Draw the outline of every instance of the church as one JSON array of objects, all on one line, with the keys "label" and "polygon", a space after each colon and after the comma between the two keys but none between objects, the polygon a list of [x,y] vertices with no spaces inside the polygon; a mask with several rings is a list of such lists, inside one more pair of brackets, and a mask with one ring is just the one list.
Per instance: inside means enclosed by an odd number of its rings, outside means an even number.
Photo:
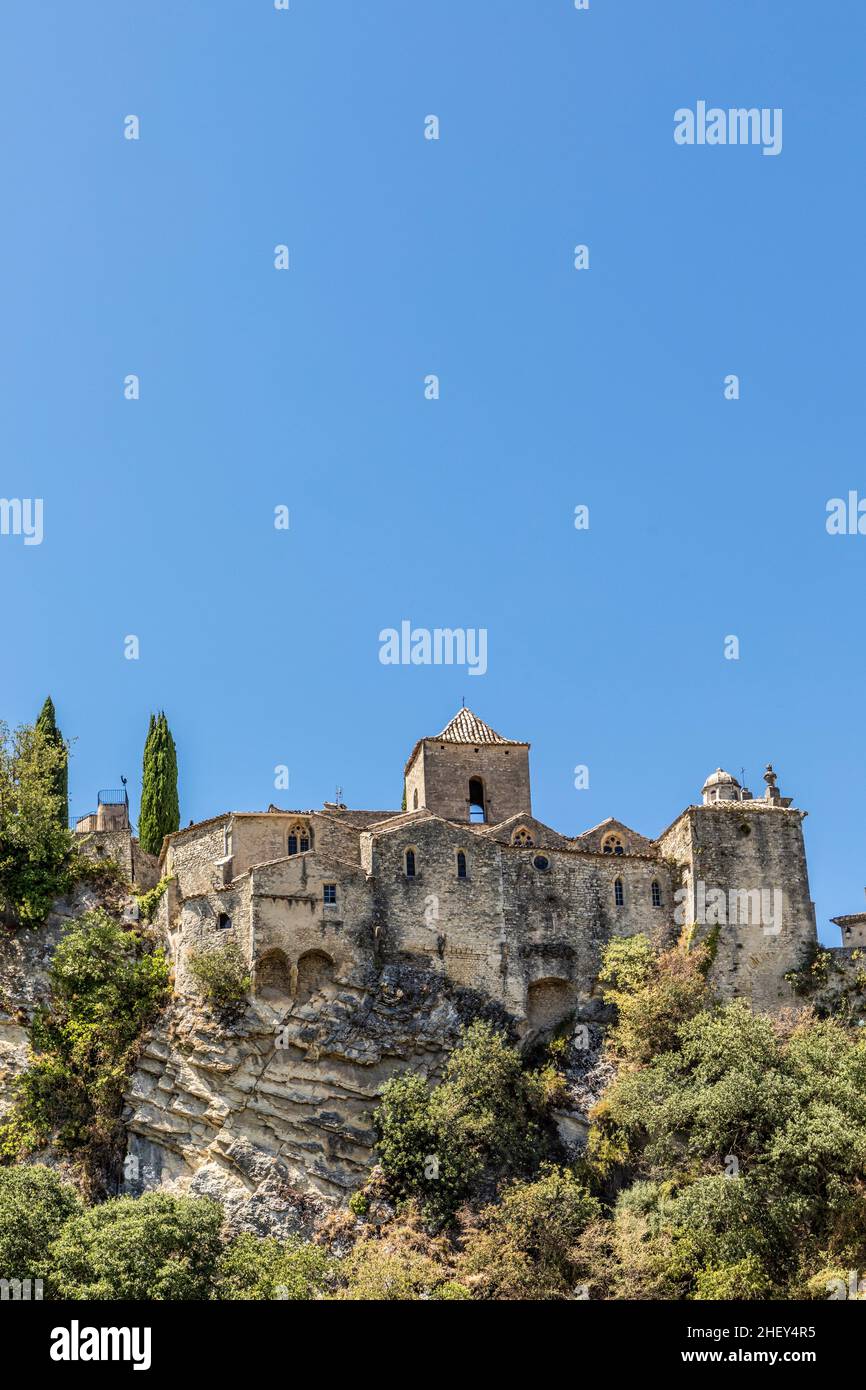
[{"label": "church", "polygon": [[[158,872],[172,878],[159,906],[160,923],[173,951],[178,991],[193,992],[187,964],[192,953],[220,941],[235,940],[249,966],[255,994],[281,1012],[324,995],[356,996],[386,963],[419,964],[496,1001],[513,1016],[524,1035],[551,1027],[570,1013],[591,1019],[600,1005],[597,982],[602,952],[611,938],[642,933],[671,943],[686,930],[713,950],[712,979],[722,994],[745,996],[756,1008],[774,1010],[794,1000],[785,976],[816,942],[815,912],[810,897],[802,824],[804,817],[776,788],[776,774],[768,767],[765,794],[759,799],[720,768],[703,783],[699,798],[652,839],[611,818],[575,836],[562,833],[533,816],[529,743],[500,734],[465,707],[439,733],[417,739],[404,768],[404,804],[402,810],[363,810],[328,801],[320,810],[229,811],[166,836]],[[719,927],[698,910],[714,893],[736,906]],[[771,920],[760,909],[768,900],[775,904]]]}]

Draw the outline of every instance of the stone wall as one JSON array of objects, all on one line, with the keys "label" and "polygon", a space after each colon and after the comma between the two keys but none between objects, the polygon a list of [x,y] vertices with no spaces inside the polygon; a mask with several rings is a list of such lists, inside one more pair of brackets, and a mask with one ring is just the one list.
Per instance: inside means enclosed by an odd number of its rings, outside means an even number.
[{"label": "stone wall", "polygon": [[159,878],[157,858],[142,850],[138,842],[128,829],[93,831],[75,836],[75,847],[82,855],[95,861],[110,860],[117,862],[129,882],[133,884],[138,892],[144,892],[155,886]]},{"label": "stone wall", "polygon": [[[706,895],[720,889],[725,897],[724,919],[716,932],[710,908],[706,914],[708,920],[698,924],[697,940],[713,935],[715,955],[710,980],[721,993],[749,998],[756,1009],[771,1011],[796,1000],[784,974],[798,965],[806,948],[817,939],[814,909],[810,896],[802,827],[803,812],[758,802],[730,803],[689,808],[660,840],[660,850],[677,866],[683,887],[689,888],[691,903],[699,902],[698,885],[703,883]],[[772,919],[772,904],[781,902],[781,929]],[[765,894],[762,912],[757,911],[761,890]],[[731,892],[742,895],[738,904],[731,899]],[[693,920],[694,912],[688,911],[686,920]]]},{"label": "stone wall", "polygon": [[425,807],[443,818],[464,821],[469,821],[469,780],[480,777],[484,786],[487,822],[501,822],[519,812],[531,813],[531,800],[528,747],[524,745],[464,745],[425,739],[421,745],[406,775],[406,809],[414,810],[414,791],[419,790],[419,809]]}]

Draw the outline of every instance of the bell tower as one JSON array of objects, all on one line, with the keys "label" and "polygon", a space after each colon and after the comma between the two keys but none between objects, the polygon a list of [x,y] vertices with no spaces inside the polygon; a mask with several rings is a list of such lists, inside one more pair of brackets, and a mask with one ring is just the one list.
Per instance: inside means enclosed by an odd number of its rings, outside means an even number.
[{"label": "bell tower", "polygon": [[504,738],[464,706],[437,736],[418,740],[406,765],[404,776],[407,811],[424,808],[446,819],[474,823],[499,823],[516,814],[531,814],[529,743]]}]

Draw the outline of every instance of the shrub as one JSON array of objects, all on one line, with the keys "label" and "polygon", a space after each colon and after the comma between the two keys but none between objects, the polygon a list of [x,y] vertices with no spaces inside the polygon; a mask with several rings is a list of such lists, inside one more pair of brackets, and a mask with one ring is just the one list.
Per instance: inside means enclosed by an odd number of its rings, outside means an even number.
[{"label": "shrub", "polygon": [[559,1299],[572,1297],[579,1270],[575,1255],[577,1240],[589,1223],[600,1217],[600,1205],[570,1171],[547,1166],[533,1182],[513,1183],[504,1189],[499,1204],[486,1207],[480,1215],[476,1229],[470,1229],[458,1267],[459,1276],[476,1296],[491,1299]]},{"label": "shrub", "polygon": [[634,1185],[620,1195],[612,1218],[610,1268],[593,1270],[597,1285],[610,1287],[613,1296],[721,1299],[801,1297],[816,1267],[861,1268],[866,1256],[866,1040],[832,1020],[818,1020],[806,1013],[772,1018],[753,1014],[742,1000],[703,1010],[683,1021],[682,995],[677,995],[669,1011],[673,1030],[668,1050],[622,1070],[594,1116],[590,1147],[590,1165],[604,1177],[610,1173],[613,1159]]},{"label": "shrub", "polygon": [[460,1042],[447,1061],[440,1084],[430,1090],[423,1078],[410,1072],[391,1080],[382,1088],[380,1105],[375,1114],[379,1157],[392,1195],[399,1199],[419,1197],[428,1218],[441,1223],[452,1219],[458,1205],[482,1178],[529,1172],[548,1149],[542,1109],[550,1091],[546,1081],[522,1070],[519,1053],[488,1022],[476,1021],[464,1030]]},{"label": "shrub", "polygon": [[155,911],[169,884],[173,880],[174,875],[166,875],[151,890],[137,897],[140,919],[144,923],[151,922]]},{"label": "shrub", "polygon": [[322,1297],[334,1285],[337,1263],[321,1246],[298,1240],[281,1242],[273,1238],[261,1238],[245,1233],[232,1240],[223,1251],[217,1267],[214,1294],[215,1299],[234,1301],[279,1299],[291,1301],[308,1300]]},{"label": "shrub", "polygon": [[129,881],[123,869],[115,859],[108,857],[94,859],[80,851],[76,845],[71,862],[72,873],[76,882],[84,882],[92,886],[105,898],[116,897],[129,891],[130,887]]},{"label": "shrub", "polygon": [[233,940],[223,944],[206,947],[189,955],[189,969],[204,1000],[223,1018],[227,1020],[238,1017],[244,1012],[251,983],[251,978],[239,948]]},{"label": "shrub", "polygon": [[361,1301],[455,1301],[471,1298],[469,1290],[454,1278],[452,1250],[445,1237],[432,1235],[425,1229],[422,1211],[416,1203],[408,1202],[398,1218],[377,1233],[363,1236],[343,1262],[341,1268],[342,1287],[335,1297],[342,1300]]},{"label": "shrub", "polygon": [[151,1192],[137,1198],[124,1197],[107,1201],[69,1220],[49,1249],[47,1265],[50,1296],[67,1300],[130,1300],[134,1301],[201,1300],[210,1296],[221,1250],[220,1232],[223,1216],[221,1204],[206,1198],[180,1197]]},{"label": "shrub", "polygon": [[24,1279],[42,1277],[48,1246],[59,1234],[66,1221],[81,1210],[77,1194],[71,1185],[63,1182],[53,1170],[40,1165],[0,1168],[0,1279]]},{"label": "shrub", "polygon": [[676,1045],[678,1027],[712,1003],[706,979],[709,951],[706,946],[689,949],[682,944],[665,951],[656,951],[644,935],[613,941],[605,951],[600,978],[606,1000],[617,1007],[617,1022],[608,1039],[611,1050],[627,1065],[640,1064]]},{"label": "shrub", "polygon": [[168,994],[169,966],[161,950],[155,950],[134,931],[125,930],[101,908],[81,917],[66,929],[49,968],[50,1005],[35,1016],[31,1031],[32,1059],[29,1067],[16,1082],[13,1111],[0,1128],[0,1146],[8,1158],[52,1141],[63,1152],[82,1157],[89,1180],[99,1187],[118,1162],[125,1146],[120,1120],[122,1092],[140,1033],[152,1022]]}]

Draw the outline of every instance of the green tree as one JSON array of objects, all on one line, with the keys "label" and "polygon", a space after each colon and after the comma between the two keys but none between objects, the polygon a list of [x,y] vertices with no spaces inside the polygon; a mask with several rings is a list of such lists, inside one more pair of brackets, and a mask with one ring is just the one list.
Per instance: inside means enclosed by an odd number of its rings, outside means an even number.
[{"label": "green tree", "polygon": [[178,778],[176,747],[164,711],[155,716],[151,715],[143,756],[142,789],[139,816],[139,840],[143,850],[156,856],[160,851],[164,836],[179,828]]},{"label": "green tree", "polygon": [[68,751],[67,746],[57,725],[55,709],[52,699],[49,695],[45,701],[35,724],[35,730],[48,744],[59,751],[60,756],[56,763],[49,769],[49,790],[59,801],[58,819],[65,830],[68,825]]},{"label": "green tree", "polygon": [[31,1030],[32,1063],[15,1083],[15,1103],[0,1128],[0,1152],[12,1158],[52,1141],[63,1152],[83,1157],[90,1181],[98,1191],[117,1167],[125,1145],[121,1121],[122,1092],[140,1034],[152,1022],[168,994],[169,966],[161,949],[153,950],[148,939],[122,926],[99,908],[67,926],[49,968],[50,1004],[35,1016]]},{"label": "green tree", "polygon": [[48,1246],[59,1234],[64,1224],[82,1208],[79,1199],[72,1185],[63,1182],[53,1170],[41,1165],[0,1168],[0,1277],[10,1279],[29,1279],[43,1276]]},{"label": "green tree", "polygon": [[522,1069],[520,1055],[491,1024],[477,1019],[464,1031],[443,1072],[442,1082],[431,1090],[421,1076],[408,1072],[385,1083],[375,1116],[380,1160],[392,1195],[400,1199],[417,1197],[429,1219],[445,1222],[452,1218],[457,1206],[481,1179],[526,1174],[545,1156],[548,1139],[543,1117],[548,1093],[542,1077]]},{"label": "green tree", "polygon": [[219,1300],[271,1300],[301,1301],[322,1297],[334,1282],[337,1263],[323,1247],[294,1238],[281,1242],[274,1238],[260,1238],[244,1232],[232,1240],[224,1249],[217,1269],[214,1297]]},{"label": "green tree", "polygon": [[694,981],[662,982],[661,994],[667,997],[666,1021],[651,971],[630,995],[629,1038],[638,1037],[641,991],[649,999],[648,1027],[665,1048],[651,1057],[629,1045],[629,1059],[595,1111],[589,1147],[590,1165],[605,1186],[630,1184],[617,1198],[605,1241],[594,1231],[595,1256],[588,1254],[591,1282],[619,1298],[794,1298],[807,1296],[821,1272],[836,1267],[861,1268],[866,1257],[866,1040],[834,1020],[818,1020],[807,1012],[771,1018],[753,1014],[744,1001],[721,1004],[708,1000],[696,1014]]},{"label": "green tree", "polygon": [[0,917],[9,925],[36,926],[44,920],[55,898],[65,893],[72,884],[73,840],[65,826],[63,800],[58,788],[65,777],[66,749],[32,726],[23,726],[13,731],[0,722]]},{"label": "green tree", "polygon": [[147,1193],[138,1198],[117,1198],[97,1205],[68,1221],[48,1251],[47,1275],[50,1297],[65,1300],[130,1300],[135,1301],[202,1300],[210,1297],[222,1245],[220,1235],[223,1218],[222,1205],[210,1199]]}]

